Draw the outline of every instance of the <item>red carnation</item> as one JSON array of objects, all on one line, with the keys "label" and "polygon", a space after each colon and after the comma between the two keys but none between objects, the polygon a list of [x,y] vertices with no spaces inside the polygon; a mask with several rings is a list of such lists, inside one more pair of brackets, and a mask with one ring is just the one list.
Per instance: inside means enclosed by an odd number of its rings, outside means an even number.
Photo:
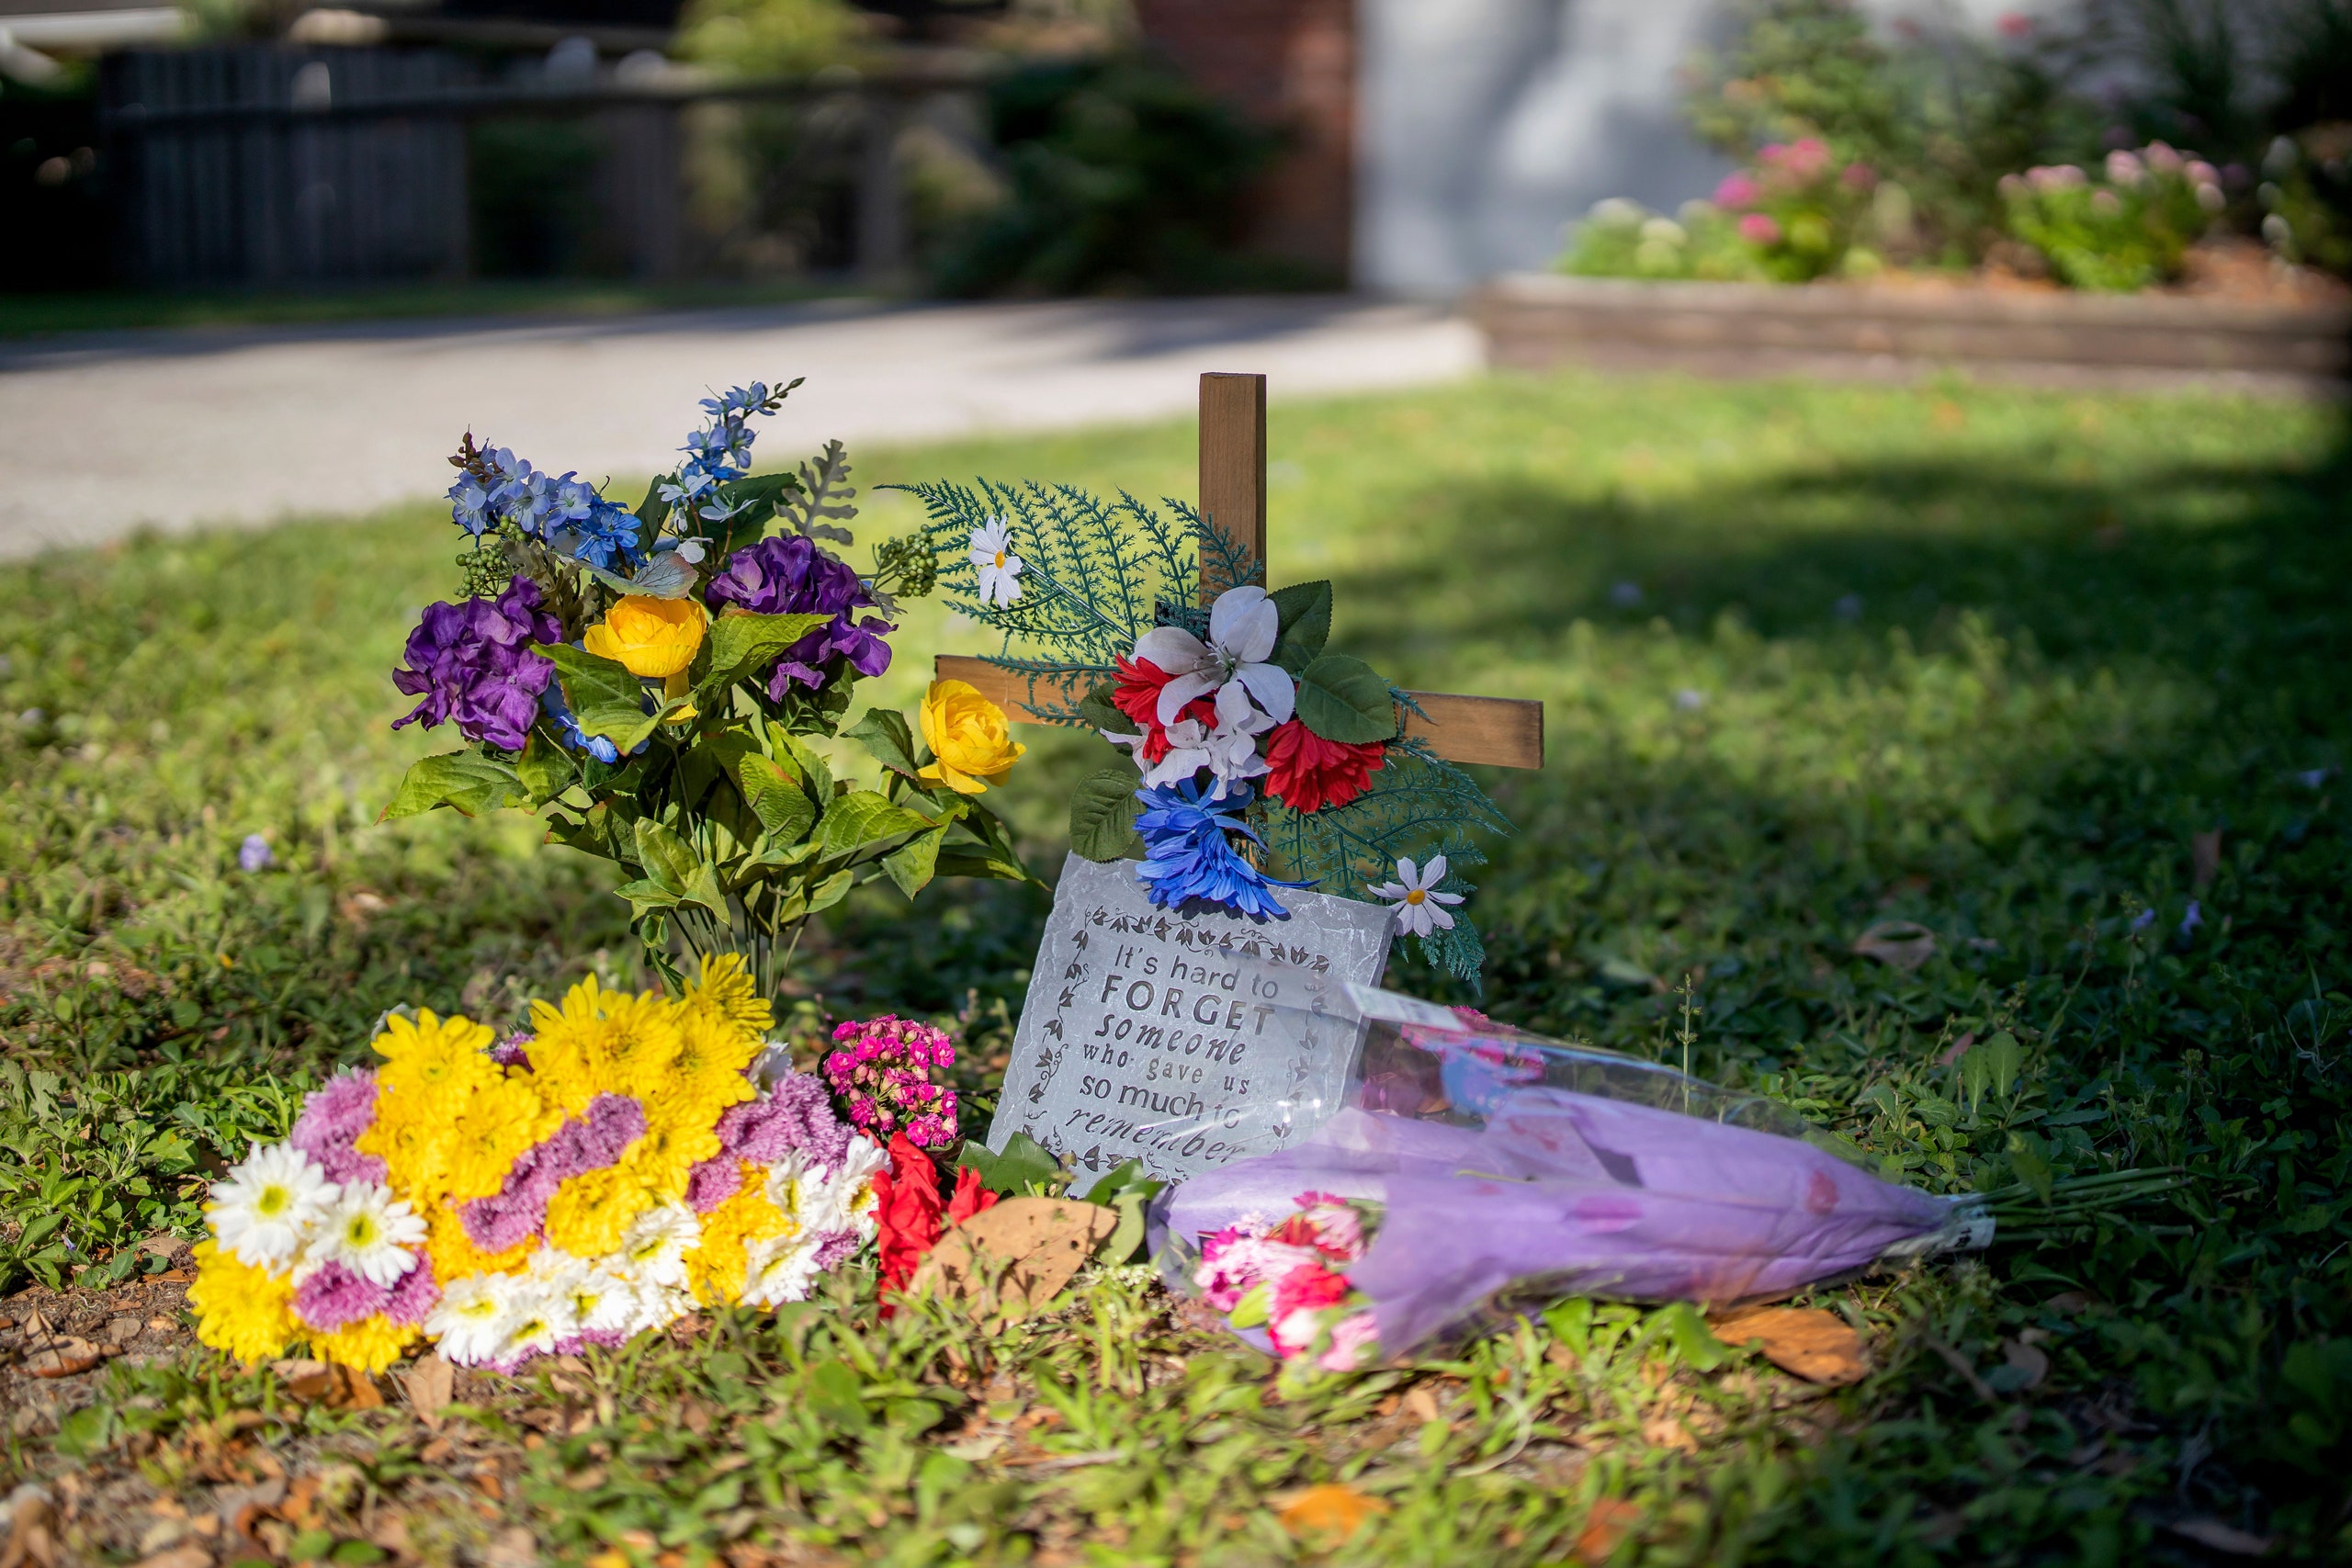
[{"label": "red carnation", "polygon": [[960,1167],[956,1173],[955,1187],[945,1213],[948,1226],[957,1224],[993,1206],[1001,1195],[981,1186],[978,1171],[969,1167]]},{"label": "red carnation", "polygon": [[[1160,690],[1175,677],[1146,660],[1120,658],[1116,661],[1116,683],[1112,704],[1137,726],[1145,737],[1137,750],[1142,761],[1153,764],[1164,759],[1170,748],[1164,727],[1159,722],[1157,710]],[[1214,701],[1209,695],[1195,699],[1180,711],[1178,719],[1192,718],[1213,728],[1216,721]]]},{"label": "red carnation", "polygon": [[1385,743],[1339,743],[1317,736],[1299,719],[1295,718],[1275,728],[1266,739],[1265,756],[1270,768],[1265,779],[1267,794],[1304,814],[1350,802],[1367,790],[1370,774],[1384,766]]},{"label": "red carnation", "polygon": [[1297,1310],[1316,1311],[1340,1303],[1349,1292],[1351,1286],[1345,1275],[1329,1269],[1315,1262],[1295,1267],[1275,1281],[1271,1316],[1277,1323]]},{"label": "red carnation", "polygon": [[[879,1291],[884,1296],[905,1288],[922,1258],[937,1241],[942,1230],[943,1205],[934,1164],[902,1131],[894,1135],[888,1147],[892,1168],[876,1175],[873,1182],[877,1201]],[[886,1302],[884,1316],[892,1310]]]}]

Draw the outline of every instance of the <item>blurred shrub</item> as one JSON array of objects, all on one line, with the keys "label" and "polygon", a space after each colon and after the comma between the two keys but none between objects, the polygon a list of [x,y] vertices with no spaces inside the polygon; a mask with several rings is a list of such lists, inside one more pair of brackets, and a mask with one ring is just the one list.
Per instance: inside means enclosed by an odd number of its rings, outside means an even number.
[{"label": "blurred shrub", "polygon": [[2263,239],[2285,260],[2352,276],[2352,122],[2315,126],[2297,137],[2276,138],[2263,163],[2264,181],[2256,194],[2265,214],[2260,224]]},{"label": "blurred shrub", "polygon": [[932,265],[936,288],[954,296],[1117,291],[1174,292],[1275,285],[1287,281],[1276,265],[1240,255],[1236,247],[1244,188],[1272,155],[1278,141],[1173,72],[1147,60],[1130,55],[1020,69],[990,85],[986,107],[989,138],[1001,161],[1005,197],[948,235]]},{"label": "blurred shrub", "polygon": [[2188,247],[2205,233],[2227,204],[2215,168],[2158,141],[2136,152],[2118,150],[2106,158],[2102,179],[2093,180],[2077,165],[2040,166],[2002,181],[2010,233],[2040,251],[2060,280],[2078,289],[2127,292],[2178,277]]},{"label": "blurred shrub", "polygon": [[732,73],[750,76],[803,74],[850,59],[866,34],[865,19],[843,0],[691,0],[682,17],[675,49],[680,57]]},{"label": "blurred shrub", "polygon": [[1676,218],[1663,217],[1624,198],[1609,198],[1596,204],[1585,220],[1576,226],[1556,270],[1574,276],[1721,281],[1754,281],[1763,275],[1752,250],[1740,240],[1734,219],[1707,201],[1685,202]]},{"label": "blurred shrub", "polygon": [[599,213],[594,183],[603,148],[590,127],[568,119],[482,119],[468,129],[468,199],[474,272],[492,277],[537,277],[576,275],[588,269]]},{"label": "blurred shrub", "polygon": [[1572,275],[1719,280],[1807,281],[1834,274],[1871,276],[1883,265],[1874,243],[1881,209],[1874,170],[1860,163],[1838,166],[1825,141],[1803,137],[1793,143],[1765,145],[1750,168],[1728,176],[1718,186],[1712,201],[1685,202],[1675,220],[1657,216],[1629,201],[1614,198],[1599,203],[1575,231],[1558,269]]}]

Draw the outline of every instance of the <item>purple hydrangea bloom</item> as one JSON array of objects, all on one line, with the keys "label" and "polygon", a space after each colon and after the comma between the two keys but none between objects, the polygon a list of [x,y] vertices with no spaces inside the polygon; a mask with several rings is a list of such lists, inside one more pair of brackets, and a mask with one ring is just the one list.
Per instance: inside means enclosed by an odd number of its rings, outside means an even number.
[{"label": "purple hydrangea bloom", "polygon": [[877,676],[888,668],[892,650],[881,638],[895,628],[877,615],[853,622],[852,612],[876,604],[855,570],[822,551],[808,537],[791,536],[763,539],[732,553],[724,570],[709,585],[706,595],[714,611],[730,604],[757,614],[831,614],[833,621],[786,649],[767,680],[771,700],[782,700],[793,683],[818,689],[830,677],[826,666],[838,656],[863,676]]},{"label": "purple hydrangea bloom", "polygon": [[[382,1311],[392,1296],[391,1290],[376,1284],[335,1261],[322,1265],[297,1288],[293,1303],[296,1313],[308,1326],[329,1334]],[[421,1270],[413,1267],[401,1283]]]},{"label": "purple hydrangea bloom", "polygon": [[736,1194],[741,1184],[741,1162],[735,1155],[724,1152],[694,1166],[689,1172],[685,1199],[688,1207],[697,1214],[707,1213]]},{"label": "purple hydrangea bloom", "polygon": [[460,1218],[470,1239],[486,1252],[501,1252],[541,1235],[547,1206],[564,1179],[616,1164],[626,1147],[647,1130],[643,1108],[634,1098],[601,1093],[591,1101],[585,1116],[567,1119],[553,1134],[518,1157],[498,1193],[469,1201],[460,1209]]},{"label": "purple hydrangea bloom", "polygon": [[356,1181],[382,1182],[387,1179],[387,1168],[381,1157],[357,1153],[353,1145],[373,1124],[377,1087],[372,1073],[346,1069],[308,1096],[290,1134],[290,1142],[337,1183]]},{"label": "purple hydrangea bloom", "polygon": [[497,600],[469,599],[462,606],[441,602],[428,606],[406,644],[406,666],[392,674],[398,690],[424,700],[391,728],[420,721],[428,728],[454,720],[462,736],[510,751],[521,751],[539,710],[539,696],[555,675],[552,662],[530,645],[560,641],[560,623],[542,608],[537,584],[517,575]]},{"label": "purple hydrangea bloom", "polygon": [[812,1168],[828,1169],[842,1164],[853,1134],[833,1112],[825,1085],[813,1075],[786,1072],[760,1098],[733,1106],[721,1114],[716,1127],[724,1154],[760,1164],[778,1164],[788,1155],[797,1151]]}]

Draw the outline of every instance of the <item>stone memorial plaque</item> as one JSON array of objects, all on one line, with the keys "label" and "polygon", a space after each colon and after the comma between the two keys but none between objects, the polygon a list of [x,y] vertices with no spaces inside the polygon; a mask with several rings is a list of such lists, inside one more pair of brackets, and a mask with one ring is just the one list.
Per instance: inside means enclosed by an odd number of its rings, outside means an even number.
[{"label": "stone memorial plaque", "polygon": [[1311,892],[1283,890],[1288,919],[1258,921],[1216,908],[1180,914],[1150,905],[1131,860],[1101,864],[1069,855],[1035,967],[988,1145],[998,1152],[1019,1131],[1076,1163],[1082,1179],[1134,1157],[1154,1177],[1177,1180],[1239,1156],[1282,1148],[1337,1111],[1358,1038],[1346,986],[1377,986],[1389,949],[1394,915],[1388,908]]}]

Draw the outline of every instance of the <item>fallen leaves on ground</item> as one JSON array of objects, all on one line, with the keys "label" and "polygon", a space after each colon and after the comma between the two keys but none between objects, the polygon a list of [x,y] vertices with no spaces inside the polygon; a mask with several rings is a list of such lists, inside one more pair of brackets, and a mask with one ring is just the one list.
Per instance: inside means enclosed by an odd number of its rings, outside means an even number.
[{"label": "fallen leaves on ground", "polygon": [[1914,971],[1924,965],[1938,949],[1934,932],[1914,921],[1892,920],[1874,923],[1854,940],[1852,951],[1859,955],[1879,961],[1904,971]]},{"label": "fallen leaves on ground", "polygon": [[1041,1198],[1016,1198],[1003,1201],[946,1230],[915,1274],[910,1287],[915,1291],[936,1290],[960,1300],[1007,1311],[1036,1311],[1063,1290],[1098,1246],[1114,1231],[1119,1218],[1113,1209],[1083,1202]]},{"label": "fallen leaves on ground", "polygon": [[1326,1483],[1308,1487],[1288,1497],[1278,1508],[1276,1516],[1285,1529],[1295,1537],[1319,1535],[1344,1540],[1351,1536],[1369,1520],[1388,1511],[1388,1504],[1346,1484]]},{"label": "fallen leaves on ground", "polygon": [[1635,1504],[1621,1499],[1602,1498],[1594,1502],[1586,1524],[1571,1550],[1577,1562],[1592,1568],[1606,1562],[1640,1521],[1641,1510]]},{"label": "fallen leaves on ground", "polygon": [[1717,1338],[1728,1346],[1756,1343],[1763,1355],[1777,1367],[1809,1382],[1837,1387],[1860,1381],[1869,1369],[1865,1346],[1860,1335],[1841,1318],[1822,1309],[1771,1307],[1739,1313],[1709,1325]]}]

